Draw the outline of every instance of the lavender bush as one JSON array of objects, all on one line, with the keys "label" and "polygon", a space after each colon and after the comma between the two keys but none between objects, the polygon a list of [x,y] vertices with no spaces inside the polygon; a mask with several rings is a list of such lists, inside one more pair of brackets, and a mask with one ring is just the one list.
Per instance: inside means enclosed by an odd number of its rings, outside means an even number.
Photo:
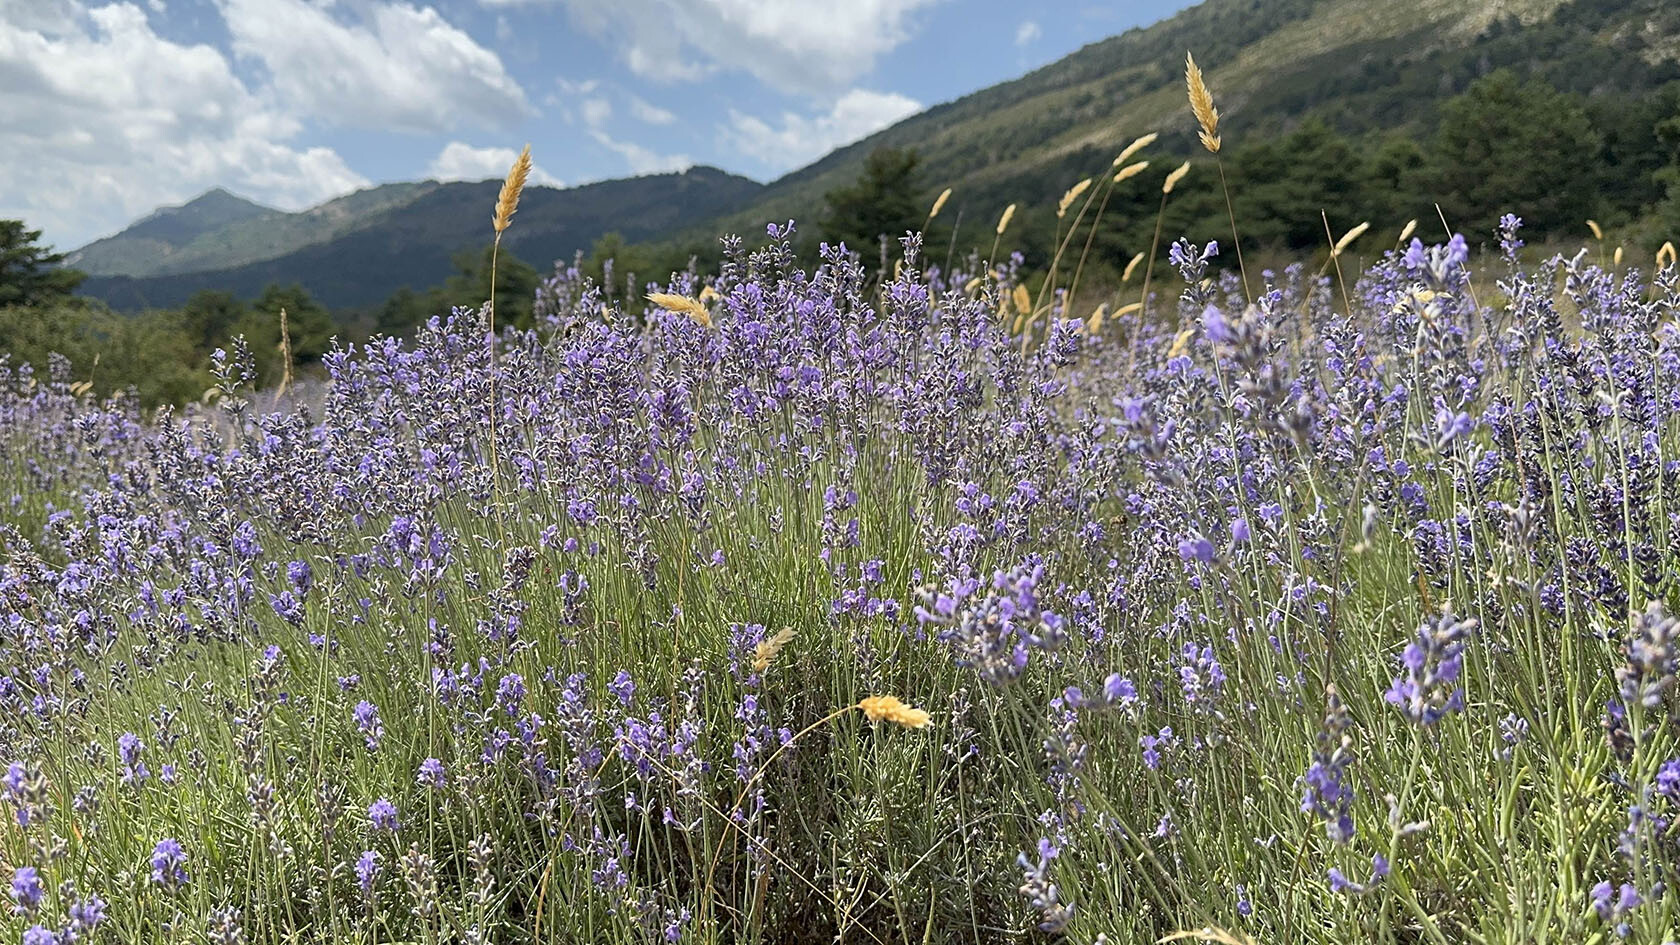
[{"label": "lavender bush", "polygon": [[0,366],[0,808],[0,863],[10,881],[6,937],[35,945],[104,942],[1153,942],[1179,931],[1255,943],[1667,941],[1680,911],[1680,740],[1675,617],[1680,497],[1680,272],[1609,272],[1579,257],[1520,267],[1512,218],[1504,258],[1473,278],[1463,240],[1399,247],[1346,287],[1298,268],[1266,273],[1251,305],[1235,277],[1203,278],[1219,249],[1180,243],[1171,254],[1189,277],[1184,295],[1094,329],[1051,301],[1042,321],[1009,316],[1016,264],[923,270],[914,238],[898,275],[879,287],[838,247],[809,273],[794,266],[785,227],[751,255],[734,245],[720,274],[649,287],[690,301],[632,320],[569,269],[539,291],[537,329],[487,335],[484,312],[434,320],[409,344],[385,338],[330,354],[324,399],[266,414],[250,405],[248,353],[228,351],[215,404],[143,417],[134,401],[73,395],[65,378]]}]

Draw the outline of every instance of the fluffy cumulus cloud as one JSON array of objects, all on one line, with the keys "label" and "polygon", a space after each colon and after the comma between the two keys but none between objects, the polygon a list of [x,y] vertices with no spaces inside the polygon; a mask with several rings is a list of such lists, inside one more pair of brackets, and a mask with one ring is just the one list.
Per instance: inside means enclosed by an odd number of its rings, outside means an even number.
[{"label": "fluffy cumulus cloud", "polygon": [[731,110],[729,124],[724,130],[725,139],[733,149],[758,162],[767,170],[778,173],[805,165],[837,147],[854,142],[921,110],[921,103],[900,94],[854,89],[839,97],[827,112],[808,117],[787,111],[773,124],[756,117]]},{"label": "fluffy cumulus cloud", "polygon": [[627,66],[642,77],[665,81],[690,81],[720,70],[742,70],[783,91],[829,97],[839,93],[872,69],[876,59],[910,37],[914,12],[936,0],[850,0],[841,4],[828,0],[614,0],[482,0],[490,6],[507,6],[562,2],[576,24],[616,48]]},{"label": "fluffy cumulus cloud", "polygon": [[246,86],[235,74],[227,58],[211,46],[180,44],[157,35],[140,5],[121,2],[89,9],[77,3],[0,0],[0,155],[0,217],[20,217],[46,230],[46,239],[65,249],[112,231],[157,206],[181,201],[215,185],[226,185],[260,201],[287,208],[299,208],[368,184],[330,148],[294,146],[301,122]]},{"label": "fluffy cumulus cloud", "polygon": [[[461,141],[450,141],[427,166],[426,176],[442,181],[475,181],[504,178],[519,152],[514,148],[474,147]],[[562,188],[565,184],[538,165],[534,164],[529,178],[533,183]]]},{"label": "fluffy cumulus cloud", "polygon": [[1042,34],[1041,26],[1034,20],[1025,20],[1017,28],[1014,40],[1015,46],[1026,46],[1038,40]]},{"label": "fluffy cumulus cloud", "polygon": [[398,2],[359,6],[360,18],[354,22],[336,17],[332,9],[304,0],[219,0],[236,55],[262,63],[274,93],[287,109],[358,129],[439,133],[469,122],[497,128],[510,127],[532,112],[524,93],[494,53],[445,20],[435,9]]}]

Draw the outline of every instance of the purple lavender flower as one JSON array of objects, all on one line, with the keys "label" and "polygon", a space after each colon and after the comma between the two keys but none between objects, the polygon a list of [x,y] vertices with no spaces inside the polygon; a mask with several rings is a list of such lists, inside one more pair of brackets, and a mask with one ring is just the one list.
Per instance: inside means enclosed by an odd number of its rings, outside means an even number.
[{"label": "purple lavender flower", "polygon": [[1300,810],[1323,820],[1329,838],[1334,844],[1345,845],[1355,837],[1355,828],[1352,816],[1354,789],[1347,776],[1353,757],[1351,749],[1352,739],[1347,733],[1350,723],[1346,709],[1334,686],[1326,686],[1326,712],[1323,727],[1318,734],[1311,762],[1302,779],[1304,787]]},{"label": "purple lavender flower", "polygon": [[433,790],[440,790],[445,787],[447,779],[445,767],[439,759],[429,757],[420,763],[417,773],[417,782],[420,786],[429,788]]},{"label": "purple lavender flower", "polygon": [[364,897],[371,899],[374,893],[378,877],[382,870],[380,862],[380,856],[377,852],[369,850],[361,853],[354,865],[354,871],[360,888]]},{"label": "purple lavender flower", "polygon": [[1653,599],[1636,619],[1632,637],[1625,647],[1626,662],[1615,670],[1621,700],[1628,705],[1639,705],[1648,710],[1659,709],[1676,686],[1676,671],[1680,664],[1680,619],[1670,616],[1662,602]]},{"label": "purple lavender flower", "polygon": [[177,889],[189,882],[189,875],[185,868],[187,860],[186,853],[178,841],[172,838],[164,838],[156,844],[150,858],[151,876],[152,882],[170,889]]},{"label": "purple lavender flower", "polygon": [[1639,891],[1633,884],[1623,883],[1618,887],[1606,880],[1598,883],[1591,889],[1591,897],[1594,910],[1601,920],[1612,926],[1618,937],[1625,938],[1631,934],[1632,930],[1629,918],[1645,902]]},{"label": "purple lavender flower", "polygon": [[10,895],[15,905],[15,912],[25,916],[32,916],[40,904],[44,895],[44,890],[38,871],[32,866],[17,867],[11,880]]},{"label": "purple lavender flower", "polygon": [[1399,707],[1409,720],[1419,725],[1432,726],[1448,713],[1463,710],[1463,692],[1458,682],[1462,670],[1464,640],[1477,625],[1474,619],[1460,620],[1447,610],[1422,623],[1401,656],[1402,673],[1394,679],[1385,696],[1387,701]]},{"label": "purple lavender flower", "polygon": [[385,732],[378,708],[371,702],[362,700],[353,708],[353,717],[358,730],[363,734],[366,746],[369,751],[377,751]]},{"label": "purple lavender flower", "polygon": [[79,900],[71,904],[68,911],[71,930],[78,932],[90,932],[97,928],[104,920],[107,903],[97,895],[90,895],[85,899]]},{"label": "purple lavender flower", "polygon": [[526,689],[523,677],[515,673],[511,673],[502,677],[498,685],[496,696],[498,705],[509,718],[519,717]]},{"label": "purple lavender flower", "polygon": [[395,832],[398,828],[398,817],[396,808],[388,798],[382,797],[372,803],[368,809],[368,815],[370,822],[375,829]]},{"label": "purple lavender flower", "polygon": [[631,705],[636,687],[629,672],[621,670],[608,686],[609,691],[618,699],[623,706],[627,708]]},{"label": "purple lavender flower", "polygon": [[150,777],[150,773],[140,756],[145,747],[138,736],[132,733],[125,733],[118,737],[118,753],[123,766],[120,779],[123,784],[132,786],[142,783]]},{"label": "purple lavender flower", "polygon": [[1064,931],[1073,918],[1073,905],[1062,901],[1058,887],[1048,876],[1050,866],[1061,852],[1048,838],[1039,838],[1036,861],[1030,860],[1026,853],[1019,854],[1016,861],[1023,871],[1024,880],[1020,890],[1040,916],[1039,928],[1045,932],[1056,933]]}]

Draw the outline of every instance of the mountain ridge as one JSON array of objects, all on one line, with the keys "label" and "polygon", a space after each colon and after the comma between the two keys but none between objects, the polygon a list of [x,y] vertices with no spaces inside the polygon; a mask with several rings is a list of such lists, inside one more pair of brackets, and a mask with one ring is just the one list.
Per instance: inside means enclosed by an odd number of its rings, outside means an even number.
[{"label": "mountain ridge", "polygon": [[[281,253],[244,260],[233,266],[144,275],[110,274],[90,276],[81,291],[122,310],[178,306],[199,289],[219,289],[250,299],[271,283],[300,283],[329,308],[375,305],[400,287],[425,288],[444,278],[458,253],[489,243],[487,208],[493,205],[500,181],[393,184],[352,194],[286,217],[280,223],[306,225],[331,215],[344,224],[324,238],[286,246]],[[618,179],[563,189],[532,185],[523,192],[518,226],[507,231],[506,249],[543,265],[586,249],[608,231],[619,231],[628,239],[644,239],[698,222],[739,204],[762,187],[761,183],[706,166],[697,166],[682,172]],[[363,217],[346,211],[346,203],[392,187],[391,200]],[[236,230],[273,224],[275,217],[255,217],[230,225]],[[215,239],[214,232],[196,239]]]}]

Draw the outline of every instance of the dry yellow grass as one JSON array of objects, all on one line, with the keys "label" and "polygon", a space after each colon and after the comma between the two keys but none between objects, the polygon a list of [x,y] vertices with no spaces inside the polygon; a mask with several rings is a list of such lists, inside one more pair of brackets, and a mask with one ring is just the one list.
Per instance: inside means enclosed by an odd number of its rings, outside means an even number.
[{"label": "dry yellow grass", "polygon": [[1111,167],[1119,167],[1143,148],[1153,143],[1158,137],[1158,133],[1152,132],[1135,139],[1113,160]]},{"label": "dry yellow grass", "polygon": [[1190,162],[1186,161],[1179,167],[1169,174],[1164,182],[1162,191],[1163,195],[1170,194],[1179,182],[1180,183],[1189,172],[1191,166]]},{"label": "dry yellow grass", "polygon": [[784,646],[793,639],[795,633],[791,627],[785,627],[772,637],[757,644],[755,648],[755,656],[754,667],[755,671],[762,673],[766,671]]},{"label": "dry yellow grass", "polygon": [[671,312],[685,315],[706,328],[712,327],[712,317],[705,304],[696,299],[673,293],[651,293],[646,296],[648,301]]},{"label": "dry yellow grass", "polygon": [[907,705],[895,697],[889,696],[871,696],[859,701],[858,706],[870,721],[889,721],[908,728],[922,728],[929,725],[931,718],[927,711]]},{"label": "dry yellow grass", "polygon": [[996,227],[996,235],[1001,236],[1007,228],[1016,210],[1016,205],[1012,203],[1004,210]]},{"label": "dry yellow grass", "polygon": [[1065,192],[1058,205],[1057,214],[1058,218],[1062,218],[1075,199],[1091,185],[1092,179],[1088,177],[1078,182]]},{"label": "dry yellow grass", "polygon": [[1335,244],[1332,250],[1332,256],[1340,256],[1355,240],[1369,229],[1371,223],[1363,222],[1346,232]]},{"label": "dry yellow grass", "polygon": [[1656,268],[1660,271],[1677,263],[1677,249],[1672,241],[1664,243],[1657,253],[1655,258]]},{"label": "dry yellow grass", "polygon": [[1114,183],[1120,183],[1140,173],[1148,167],[1150,162],[1146,160],[1128,165],[1120,170],[1113,178]]},{"label": "dry yellow grass", "polygon": [[1194,61],[1193,56],[1187,53],[1186,64],[1186,82],[1191,109],[1200,127],[1200,141],[1210,153],[1219,153],[1221,141],[1218,131],[1219,114],[1214,105],[1211,93],[1207,87],[1201,70]]},{"label": "dry yellow grass", "polygon": [[952,193],[952,189],[947,186],[938,197],[933,205],[928,217],[929,221],[938,216],[940,212]]},{"label": "dry yellow grass", "polygon": [[517,209],[518,201],[531,169],[530,145],[526,144],[522,151],[511,167],[499,192],[493,219],[493,229],[498,234],[502,233],[508,226]]}]

